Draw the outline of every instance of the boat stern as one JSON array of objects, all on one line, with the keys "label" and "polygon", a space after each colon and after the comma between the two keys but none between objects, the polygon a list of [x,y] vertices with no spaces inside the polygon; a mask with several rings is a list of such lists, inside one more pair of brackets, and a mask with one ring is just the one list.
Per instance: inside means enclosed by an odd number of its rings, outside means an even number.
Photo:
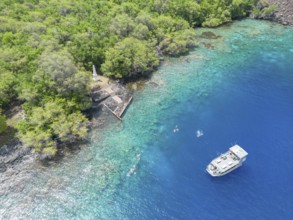
[{"label": "boat stern", "polygon": [[214,165],[210,163],[207,167],[206,170],[211,176],[219,176],[219,174],[217,169],[218,168],[214,166]]}]

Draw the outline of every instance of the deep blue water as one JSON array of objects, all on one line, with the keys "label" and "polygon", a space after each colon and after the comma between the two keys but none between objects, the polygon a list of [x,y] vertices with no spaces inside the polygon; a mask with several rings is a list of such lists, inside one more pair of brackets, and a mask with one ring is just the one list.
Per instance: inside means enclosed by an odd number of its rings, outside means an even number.
[{"label": "deep blue water", "polygon": [[[133,204],[133,209],[137,210],[137,215],[133,216],[132,210],[129,219],[266,219],[293,219],[293,174],[292,169],[293,159],[293,69],[285,69],[278,67],[273,63],[269,64],[263,59],[256,57],[254,61],[242,69],[235,70],[235,76],[220,85],[217,93],[211,95],[207,103],[194,111],[182,111],[176,118],[169,122],[169,128],[177,124],[180,132],[174,133],[170,128],[168,139],[154,140],[156,146],[151,146],[146,159],[142,161],[140,169],[147,170],[147,175],[136,190],[130,193]],[[205,171],[206,166],[219,152],[224,152],[236,142],[245,148],[249,154],[248,158],[242,167],[227,175],[219,178],[210,177]],[[188,109],[192,109],[198,103],[190,99],[182,104]],[[194,135],[199,128],[205,134],[198,138]],[[288,70],[291,74],[288,77]]]},{"label": "deep blue water", "polygon": [[[220,37],[213,40],[198,38],[199,46],[186,57],[166,60],[143,89],[135,92],[133,102],[121,123],[114,118],[110,119],[108,128],[93,130],[90,145],[81,146],[81,150],[48,167],[25,166],[14,170],[9,170],[0,177],[0,219],[127,219],[131,220],[164,219],[192,220],[196,219],[211,220],[226,219],[289,220],[293,219],[293,46],[293,29],[272,23],[249,20],[244,20],[216,29],[203,29],[197,30],[199,36],[204,32],[211,31]],[[250,154],[243,166],[229,174],[219,178],[210,177],[205,170],[208,163],[220,153],[226,152],[236,142]],[[196,137],[197,130],[203,131],[203,136]],[[212,45],[212,49],[204,47],[207,43]],[[133,166],[136,170],[131,173]]]},{"label": "deep blue water", "polygon": [[[285,50],[274,45],[265,44],[258,49],[256,44],[247,64],[245,59],[240,63],[232,66],[226,65],[226,69],[216,69],[221,72],[232,72],[218,82],[201,103],[196,95],[197,90],[191,92],[185,100],[174,104],[179,106],[180,111],[161,122],[168,129],[158,136],[154,136],[143,157],[138,169],[142,173],[140,183],[134,188],[130,188],[129,193],[122,192],[120,196],[127,202],[125,206],[127,219],[275,219],[293,219],[293,85],[293,56],[292,51]],[[218,178],[211,177],[205,171],[206,165],[220,153],[225,151],[236,142],[249,152],[248,158],[242,167],[225,176]],[[200,137],[196,136],[196,130],[202,130],[204,135]],[[207,63],[208,69],[214,63]],[[179,132],[174,132],[174,128],[179,128]]]}]

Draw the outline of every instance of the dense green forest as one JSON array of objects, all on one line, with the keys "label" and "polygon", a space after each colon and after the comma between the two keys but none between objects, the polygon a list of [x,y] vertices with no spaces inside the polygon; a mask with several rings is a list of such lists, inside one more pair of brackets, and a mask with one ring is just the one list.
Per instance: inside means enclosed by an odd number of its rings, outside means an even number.
[{"label": "dense green forest", "polygon": [[[190,48],[196,46],[194,28],[199,26],[214,27],[248,15],[254,8],[259,0],[0,0],[0,109],[7,110],[17,101],[25,112],[25,119],[16,125],[17,134],[25,146],[33,147],[35,151],[51,155],[55,155],[59,143],[69,142],[86,138],[87,133],[86,118],[82,112],[92,106],[88,95],[90,91],[89,85],[91,78],[91,68],[94,63],[99,73],[114,78],[127,78],[151,73],[159,65],[159,61],[162,56],[177,56],[187,53]],[[6,129],[5,117],[0,115],[1,133]]]}]

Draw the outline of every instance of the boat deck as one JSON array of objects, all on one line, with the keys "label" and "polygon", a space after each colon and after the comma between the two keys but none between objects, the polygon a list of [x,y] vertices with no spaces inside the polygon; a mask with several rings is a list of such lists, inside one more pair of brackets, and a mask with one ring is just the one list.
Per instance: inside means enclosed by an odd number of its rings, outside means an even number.
[{"label": "boat deck", "polygon": [[232,153],[229,150],[227,153],[223,154],[220,156],[214,159],[211,163],[213,166],[217,167],[217,170],[222,173],[232,168],[240,163],[239,159]]}]

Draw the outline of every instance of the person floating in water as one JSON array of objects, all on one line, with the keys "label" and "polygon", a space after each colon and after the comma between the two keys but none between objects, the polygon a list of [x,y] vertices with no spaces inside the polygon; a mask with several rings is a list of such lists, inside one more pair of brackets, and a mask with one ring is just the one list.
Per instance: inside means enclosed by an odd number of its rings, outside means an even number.
[{"label": "person floating in water", "polygon": [[173,130],[174,133],[178,132],[179,130],[178,126],[176,125],[174,129]]},{"label": "person floating in water", "polygon": [[198,138],[204,135],[202,130],[197,130],[196,133],[196,137],[198,137]]},{"label": "person floating in water", "polygon": [[127,176],[130,176],[132,174],[136,174],[136,169],[138,164],[140,160],[141,154],[140,153],[136,155],[136,163],[132,166],[127,174]]}]

